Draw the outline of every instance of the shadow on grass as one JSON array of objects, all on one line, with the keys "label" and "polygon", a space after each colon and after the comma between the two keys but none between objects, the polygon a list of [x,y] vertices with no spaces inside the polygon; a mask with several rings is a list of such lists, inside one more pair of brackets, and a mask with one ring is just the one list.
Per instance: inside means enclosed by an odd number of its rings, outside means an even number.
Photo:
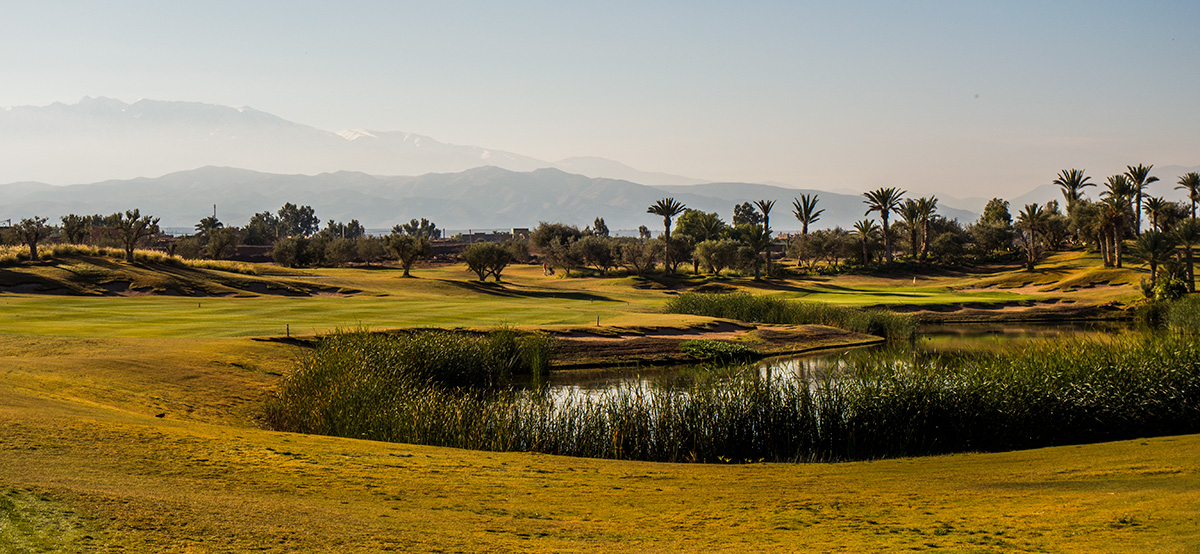
[{"label": "shadow on grass", "polygon": [[617,300],[607,296],[592,293],[572,291],[520,290],[507,288],[504,283],[471,281],[461,281],[445,279],[438,279],[438,281],[455,287],[473,292],[492,296],[518,298],[547,298],[589,301],[596,301],[617,302]]}]

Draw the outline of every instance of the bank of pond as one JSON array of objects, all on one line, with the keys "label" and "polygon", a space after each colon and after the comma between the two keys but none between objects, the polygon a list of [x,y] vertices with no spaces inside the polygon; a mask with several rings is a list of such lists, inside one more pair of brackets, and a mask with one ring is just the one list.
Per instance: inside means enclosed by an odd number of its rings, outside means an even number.
[{"label": "bank of pond", "polygon": [[[570,380],[548,372],[553,343],[545,336],[506,329],[485,333],[426,331],[394,334],[340,333],[324,338],[283,381],[264,411],[265,423],[279,430],[483,450],[528,451],[574,456],[672,462],[831,461],[1016,449],[1200,432],[1200,338],[1190,332],[1084,329],[1078,332],[1051,327],[1052,337],[1030,338],[989,348],[961,344],[964,326],[870,349],[858,349],[811,358],[711,364],[667,371],[616,370],[598,380]],[[1026,331],[1003,333],[994,328],[982,333],[987,341],[999,335],[1027,335]]]}]

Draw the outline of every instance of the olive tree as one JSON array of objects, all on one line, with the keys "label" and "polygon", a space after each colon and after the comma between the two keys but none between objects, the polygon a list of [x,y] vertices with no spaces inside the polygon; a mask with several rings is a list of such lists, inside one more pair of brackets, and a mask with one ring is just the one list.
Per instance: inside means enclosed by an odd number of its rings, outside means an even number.
[{"label": "olive tree", "polygon": [[31,261],[35,261],[39,260],[37,248],[38,243],[49,236],[51,232],[51,228],[45,225],[47,218],[34,216],[33,218],[25,218],[13,227],[20,240],[29,247]]}]

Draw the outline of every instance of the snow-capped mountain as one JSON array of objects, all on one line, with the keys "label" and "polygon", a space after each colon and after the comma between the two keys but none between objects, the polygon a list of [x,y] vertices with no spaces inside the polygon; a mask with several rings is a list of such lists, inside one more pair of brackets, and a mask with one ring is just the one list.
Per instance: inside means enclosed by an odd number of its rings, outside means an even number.
[{"label": "snow-capped mountain", "polygon": [[329,131],[289,121],[259,110],[193,102],[142,100],[129,104],[112,98],[85,98],[75,104],[55,103],[44,107],[23,106],[0,109],[0,183],[35,181],[59,185],[164,174],[206,166],[236,167],[281,174],[315,174],[347,170],[379,175],[419,175],[429,173],[452,173],[486,165],[517,171],[554,167],[589,176],[631,179],[648,184],[691,184],[703,180],[640,171],[607,159],[587,158],[564,160],[562,165],[506,151],[473,146],[448,144],[418,134],[360,129]]}]

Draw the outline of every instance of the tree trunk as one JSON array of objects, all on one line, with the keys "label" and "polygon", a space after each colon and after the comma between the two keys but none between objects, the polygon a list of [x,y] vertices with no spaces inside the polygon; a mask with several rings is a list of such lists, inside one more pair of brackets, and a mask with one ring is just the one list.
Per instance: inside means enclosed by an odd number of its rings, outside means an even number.
[{"label": "tree trunk", "polygon": [[1121,264],[1121,235],[1117,231],[1121,229],[1112,229],[1112,253],[1112,257],[1116,261],[1116,265],[1120,270]]},{"label": "tree trunk", "polygon": [[892,251],[890,243],[890,237],[888,221],[886,215],[886,211],[881,215],[882,223],[885,253],[886,260],[889,264],[893,261]]},{"label": "tree trunk", "polygon": [[1188,290],[1191,294],[1195,292],[1194,270],[1193,264],[1192,247],[1189,245],[1185,247],[1185,252],[1186,272],[1188,283]]}]

